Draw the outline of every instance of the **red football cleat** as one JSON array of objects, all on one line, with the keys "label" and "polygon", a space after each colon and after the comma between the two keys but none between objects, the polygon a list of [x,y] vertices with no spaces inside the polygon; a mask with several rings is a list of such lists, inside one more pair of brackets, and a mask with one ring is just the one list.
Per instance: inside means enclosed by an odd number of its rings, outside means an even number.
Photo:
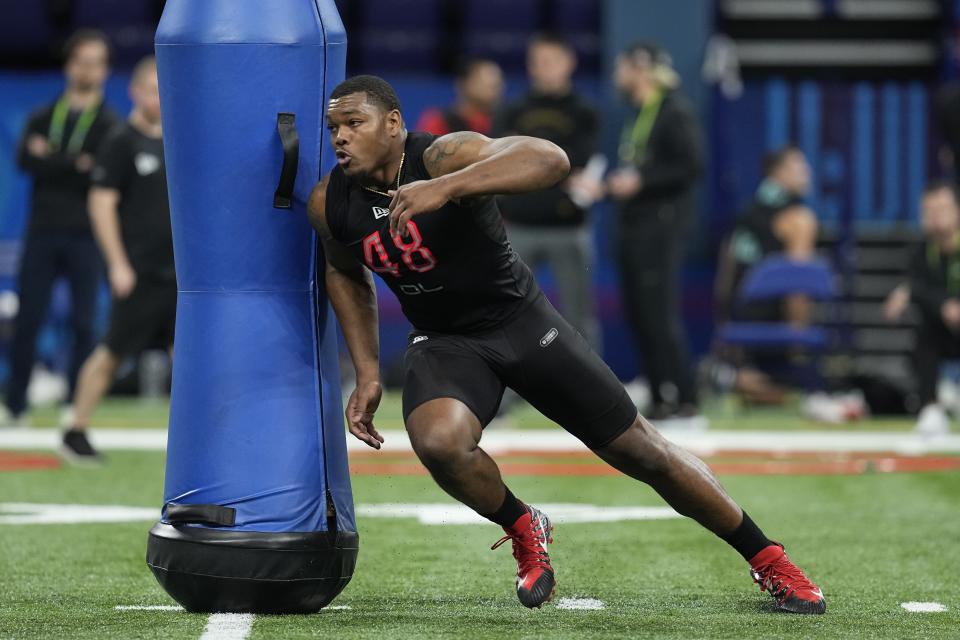
[{"label": "red football cleat", "polygon": [[802,614],[825,614],[826,606],[821,590],[808,579],[803,572],[787,556],[781,544],[777,543],[767,547],[750,560],[751,575],[762,591],[767,591],[775,599],[778,610]]},{"label": "red football cleat", "polygon": [[523,605],[529,608],[538,608],[553,598],[556,586],[554,573],[547,550],[547,544],[553,543],[552,532],[552,524],[545,514],[533,507],[527,506],[528,513],[524,514],[510,528],[504,527],[506,535],[495,543],[490,549],[496,549],[508,540],[512,540],[513,553],[518,565],[516,585],[518,598]]}]

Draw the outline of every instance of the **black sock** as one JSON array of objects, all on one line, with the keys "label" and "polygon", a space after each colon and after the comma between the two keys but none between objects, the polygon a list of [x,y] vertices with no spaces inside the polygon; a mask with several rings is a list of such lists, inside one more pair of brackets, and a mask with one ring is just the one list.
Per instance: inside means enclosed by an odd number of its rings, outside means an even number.
[{"label": "black sock", "polygon": [[733,532],[719,537],[729,544],[748,561],[765,548],[773,544],[763,533],[747,514],[743,511],[743,518],[742,522]]},{"label": "black sock", "polygon": [[505,493],[503,502],[499,508],[494,512],[490,514],[480,514],[484,517],[503,527],[509,527],[515,523],[527,510],[523,503],[518,500],[507,487],[504,487]]}]

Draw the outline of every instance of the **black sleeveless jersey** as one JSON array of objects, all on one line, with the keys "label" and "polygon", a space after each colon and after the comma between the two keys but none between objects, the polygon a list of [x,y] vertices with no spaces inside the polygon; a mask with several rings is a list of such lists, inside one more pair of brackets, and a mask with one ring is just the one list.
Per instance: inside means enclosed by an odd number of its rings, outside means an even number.
[{"label": "black sleeveless jersey", "polygon": [[[509,244],[500,213],[493,197],[473,198],[459,203],[449,202],[439,210],[415,216],[408,224],[409,237],[391,236],[389,226],[389,197],[362,187],[336,166],[330,175],[326,196],[326,218],[332,237],[350,249],[360,262],[379,275],[399,299],[404,314],[417,329],[445,333],[476,333],[496,327],[538,296],[539,289],[530,271]],[[436,137],[425,133],[409,133],[406,140],[404,161],[400,171],[400,185],[431,178],[423,164],[423,154]]]}]

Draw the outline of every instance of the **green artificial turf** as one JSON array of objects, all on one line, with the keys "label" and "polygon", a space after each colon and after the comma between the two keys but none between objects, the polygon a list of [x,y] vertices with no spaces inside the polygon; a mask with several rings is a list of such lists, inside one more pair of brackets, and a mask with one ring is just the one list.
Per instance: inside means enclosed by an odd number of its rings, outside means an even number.
[{"label": "green artificial turf", "polygon": [[[515,566],[508,549],[488,550],[500,533],[494,525],[426,526],[415,521],[360,518],[361,548],[355,577],[334,604],[352,607],[308,616],[256,617],[251,638],[712,638],[957,638],[960,627],[960,564],[952,550],[960,532],[960,472],[842,476],[724,477],[725,486],[770,536],[780,540],[823,590],[829,603],[826,617],[806,617],[772,613],[772,600],[752,584],[743,561],[721,541],[687,520],[558,525],[551,553],[559,579],[558,597],[598,598],[606,605],[602,611],[562,610],[551,604],[530,612],[517,602],[512,589]],[[200,638],[209,616],[165,611],[115,611],[117,605],[173,605],[143,563],[149,521],[122,524],[0,525],[0,638]],[[158,452],[111,452],[105,468],[0,472],[0,502],[110,504],[159,508],[162,494],[163,456]],[[602,505],[662,505],[651,490],[623,477],[524,477],[506,478],[514,493],[531,503],[578,502]],[[450,502],[428,477],[357,476],[353,480],[356,503]],[[904,601],[936,601],[949,607],[946,613],[908,613],[899,606]]]}]

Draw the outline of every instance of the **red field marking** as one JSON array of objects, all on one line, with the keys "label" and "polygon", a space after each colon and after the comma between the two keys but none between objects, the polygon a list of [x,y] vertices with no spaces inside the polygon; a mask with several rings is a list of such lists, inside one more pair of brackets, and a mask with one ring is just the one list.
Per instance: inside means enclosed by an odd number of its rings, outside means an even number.
[{"label": "red field marking", "polygon": [[[883,473],[944,471],[960,469],[960,457],[934,456],[906,456],[894,453],[850,452],[722,451],[705,459],[713,471],[720,475],[854,475],[872,472]],[[595,477],[621,475],[618,471],[602,463],[589,451],[558,452],[554,451],[509,451],[496,456],[501,470],[507,474],[517,475]],[[351,455],[351,472],[356,475],[426,475],[427,471],[411,452],[389,454],[381,457],[375,452],[356,452]]]},{"label": "red field marking", "polygon": [[61,467],[61,460],[55,456],[35,454],[25,454],[14,452],[0,451],[0,472],[9,471],[48,469],[54,469]]}]

